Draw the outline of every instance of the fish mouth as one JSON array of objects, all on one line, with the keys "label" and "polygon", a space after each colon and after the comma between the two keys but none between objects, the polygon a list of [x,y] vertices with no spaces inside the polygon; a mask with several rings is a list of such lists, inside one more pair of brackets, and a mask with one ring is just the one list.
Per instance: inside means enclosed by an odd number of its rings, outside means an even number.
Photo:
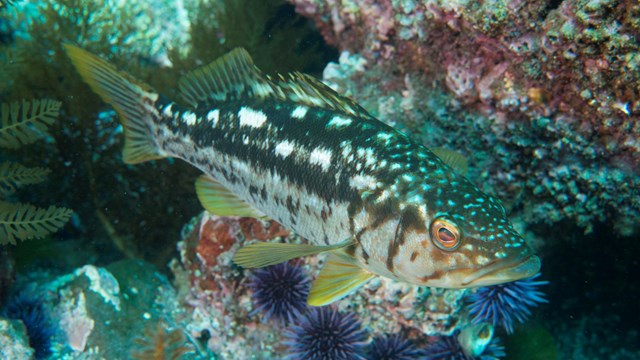
[{"label": "fish mouth", "polygon": [[533,276],[540,270],[541,264],[540,258],[535,255],[530,255],[524,258],[509,262],[499,261],[495,262],[464,278],[462,284],[464,286],[485,286],[514,281]]}]

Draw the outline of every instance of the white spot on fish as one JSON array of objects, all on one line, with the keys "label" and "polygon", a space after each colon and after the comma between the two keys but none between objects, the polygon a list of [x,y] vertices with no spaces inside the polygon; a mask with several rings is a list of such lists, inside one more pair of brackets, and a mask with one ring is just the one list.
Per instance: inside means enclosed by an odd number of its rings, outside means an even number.
[{"label": "white spot on fish", "polygon": [[288,141],[284,141],[280,143],[275,147],[275,151],[276,155],[280,155],[284,158],[288,157],[293,151],[296,148],[293,144]]},{"label": "white spot on fish", "polygon": [[309,108],[305,106],[298,106],[292,111],[291,116],[292,117],[298,119],[303,119],[306,115]]},{"label": "white spot on fish", "polygon": [[390,139],[392,136],[392,134],[384,132],[381,132],[377,134],[377,139],[384,145],[389,145],[390,143]]},{"label": "white spot on fish", "polygon": [[238,114],[240,121],[240,126],[249,126],[255,128],[259,128],[263,126],[267,119],[267,116],[263,112],[254,110],[246,107],[242,107]]},{"label": "white spot on fish", "polygon": [[207,119],[208,120],[212,122],[212,127],[215,127],[217,124],[219,120],[220,111],[218,109],[214,109],[216,110],[209,111],[206,117]]},{"label": "white spot on fish", "polygon": [[315,148],[311,153],[309,159],[309,163],[320,165],[323,171],[327,171],[331,164],[331,160],[332,152],[325,148]]},{"label": "white spot on fish", "polygon": [[164,108],[162,114],[166,117],[173,117],[173,115],[172,108],[173,104],[171,104]]},{"label": "white spot on fish", "polygon": [[195,114],[191,112],[185,112],[182,116],[182,120],[189,126],[191,126],[195,125],[197,118]]},{"label": "white spot on fish", "polygon": [[340,117],[341,116],[334,116],[329,122],[326,127],[332,127],[339,128],[348,126],[352,123],[352,119]]},{"label": "white spot on fish", "polygon": [[366,175],[358,174],[352,177],[349,181],[349,185],[354,188],[358,190],[367,189],[372,189],[376,187],[377,179],[370,175]]},{"label": "white spot on fish", "polygon": [[489,261],[489,259],[487,257],[483,256],[479,255],[481,256],[477,256],[475,260],[477,264],[481,266],[486,265]]}]

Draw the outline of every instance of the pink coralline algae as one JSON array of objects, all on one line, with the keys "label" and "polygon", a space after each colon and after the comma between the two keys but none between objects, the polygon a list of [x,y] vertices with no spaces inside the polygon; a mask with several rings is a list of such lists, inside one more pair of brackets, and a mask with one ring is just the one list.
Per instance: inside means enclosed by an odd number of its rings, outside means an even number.
[{"label": "pink coralline algae", "polygon": [[598,223],[609,223],[617,234],[630,235],[639,232],[640,200],[640,86],[640,3],[632,0],[572,0],[545,2],[506,1],[392,0],[384,1],[362,0],[290,0],[300,13],[313,19],[327,41],[343,52],[340,64],[332,64],[325,69],[324,79],[341,92],[353,97],[383,121],[409,132],[429,146],[454,148],[467,156],[472,164],[470,178],[507,201],[506,205],[529,223],[553,224],[570,222],[588,232]]}]

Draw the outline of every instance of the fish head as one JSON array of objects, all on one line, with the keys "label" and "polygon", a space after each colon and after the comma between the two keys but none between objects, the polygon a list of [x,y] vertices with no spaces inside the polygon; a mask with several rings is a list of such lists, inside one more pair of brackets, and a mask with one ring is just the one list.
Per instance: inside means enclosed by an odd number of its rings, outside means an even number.
[{"label": "fish head", "polygon": [[393,244],[399,244],[393,253],[393,270],[397,277],[411,283],[427,286],[447,288],[464,288],[493,285],[531,277],[540,270],[540,260],[522,236],[514,229],[498,199],[483,193],[467,180],[463,178],[450,185],[429,191],[424,194],[428,206],[407,206],[402,213]]}]

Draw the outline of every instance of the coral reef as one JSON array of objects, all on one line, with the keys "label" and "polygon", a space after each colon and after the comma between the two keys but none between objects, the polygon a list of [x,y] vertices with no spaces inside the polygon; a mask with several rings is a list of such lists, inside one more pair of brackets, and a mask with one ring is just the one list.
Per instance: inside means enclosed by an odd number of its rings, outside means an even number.
[{"label": "coral reef", "polygon": [[478,288],[474,293],[469,296],[469,303],[468,310],[472,321],[477,324],[485,322],[488,322],[495,326],[499,325],[506,330],[509,334],[513,333],[514,327],[514,319],[523,324],[531,314],[530,308],[547,302],[542,292],[538,289],[540,286],[548,284],[548,281],[534,281],[540,276],[540,272],[534,276],[530,278],[513,282]]},{"label": "coral reef", "polygon": [[18,294],[28,294],[28,297],[15,296],[7,303],[3,316],[20,319],[26,327],[30,345],[34,349],[36,358],[46,358],[48,354],[53,358],[81,359],[86,358],[129,358],[131,349],[141,350],[135,339],[153,329],[166,326],[172,329],[166,333],[156,332],[153,346],[167,349],[168,354],[178,351],[185,354],[190,347],[188,338],[173,333],[177,330],[184,332],[178,325],[176,295],[166,278],[157,272],[153,266],[138,260],[126,260],[111,264],[105,268],[86,265],[70,273],[58,276],[43,272],[34,273],[18,278],[13,288]]},{"label": "coral reef", "polygon": [[0,319],[0,358],[7,359],[31,359],[34,355],[34,350],[29,347],[26,330],[20,322]]},{"label": "coral reef", "polygon": [[569,0],[554,2],[510,2],[415,0],[378,2],[369,0],[291,0],[298,12],[313,19],[327,41],[344,51],[340,64],[327,67],[324,78],[345,93],[349,94],[384,121],[408,131],[429,146],[451,147],[467,155],[472,166],[470,177],[505,200],[510,211],[521,212],[528,224],[571,224],[589,233],[597,223],[609,222],[619,234],[637,234],[640,211],[639,183],[640,47],[635,39],[640,28],[640,5],[634,1],[607,1]]}]

